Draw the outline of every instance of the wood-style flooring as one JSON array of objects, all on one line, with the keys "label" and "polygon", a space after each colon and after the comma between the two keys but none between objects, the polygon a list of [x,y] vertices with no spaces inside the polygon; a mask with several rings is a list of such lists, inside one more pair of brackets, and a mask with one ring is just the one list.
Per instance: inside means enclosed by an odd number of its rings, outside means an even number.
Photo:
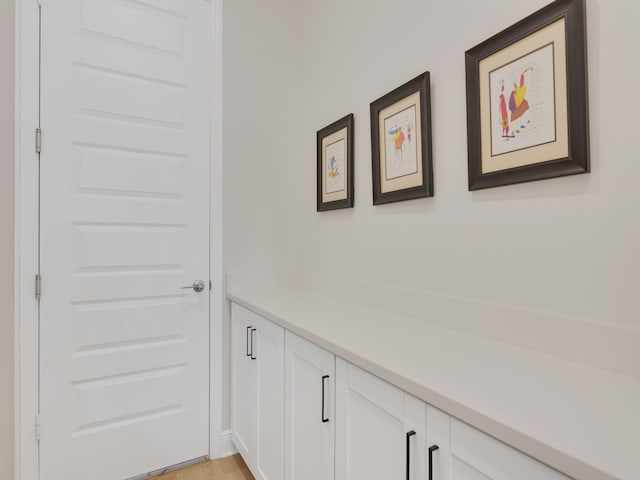
[{"label": "wood-style flooring", "polygon": [[236,455],[230,457],[203,462],[178,470],[155,477],[149,480],[254,480],[254,479],[240,455]]}]

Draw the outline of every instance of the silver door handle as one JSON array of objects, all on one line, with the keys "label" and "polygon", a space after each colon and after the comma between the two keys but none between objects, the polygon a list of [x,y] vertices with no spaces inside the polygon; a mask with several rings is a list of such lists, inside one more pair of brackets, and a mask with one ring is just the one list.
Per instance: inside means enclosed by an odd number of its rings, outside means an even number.
[{"label": "silver door handle", "polygon": [[200,292],[204,291],[205,287],[205,282],[202,280],[195,280],[191,286],[181,287],[181,289],[192,289],[196,292]]}]

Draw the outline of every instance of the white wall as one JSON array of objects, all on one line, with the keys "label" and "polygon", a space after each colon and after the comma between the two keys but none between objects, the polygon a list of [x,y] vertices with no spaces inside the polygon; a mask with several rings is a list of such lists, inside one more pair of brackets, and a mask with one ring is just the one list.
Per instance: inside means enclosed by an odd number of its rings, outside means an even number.
[{"label": "white wall", "polygon": [[[223,14],[223,79],[224,111],[223,115],[224,213],[224,262],[226,272],[260,272],[269,276],[274,272],[294,269],[297,257],[295,236],[297,231],[293,206],[298,203],[291,171],[299,161],[292,147],[297,138],[300,86],[297,78],[299,66],[299,25],[297,0],[225,0]],[[224,384],[228,389],[229,375],[229,351],[225,352]],[[227,318],[223,326],[224,346],[229,347],[229,326]],[[223,428],[228,428],[228,403],[223,406]]]},{"label": "white wall", "polygon": [[10,480],[13,475],[13,383],[14,379],[13,370],[13,339],[13,251],[14,217],[13,213],[14,171],[13,144],[14,126],[14,52],[14,2],[6,0],[0,3],[0,478]]},{"label": "white wall", "polygon": [[[361,292],[360,298],[382,305],[415,294],[432,300],[428,309],[413,305],[411,313],[453,324],[463,304],[477,331],[491,329],[503,339],[632,374],[639,374],[640,306],[635,294],[640,281],[639,161],[636,148],[638,99],[634,89],[640,74],[640,64],[636,60],[640,34],[635,25],[640,18],[640,4],[634,0],[587,0],[592,173],[471,192],[467,188],[466,110],[464,52],[546,4],[548,0],[513,2],[507,0],[457,1],[411,0],[392,5],[386,0],[303,0],[287,7],[282,1],[228,1],[224,28],[238,30],[225,36],[225,142],[225,169],[226,255],[228,272],[272,270],[293,265],[301,282],[339,294],[342,285],[346,296]],[[372,203],[369,103],[427,69],[431,74],[435,197],[374,207]],[[315,213],[316,131],[352,111],[355,115],[355,209]],[[249,124],[244,146],[238,144],[242,134],[228,131]],[[274,104],[288,109],[287,115],[273,117]],[[287,126],[286,134],[270,137],[272,131]],[[606,354],[599,350],[606,335]],[[252,171],[255,178],[247,182],[243,180]],[[279,189],[269,189],[275,178]],[[250,105],[252,119],[245,119]]]},{"label": "white wall", "polygon": [[[468,193],[464,51],[549,2],[545,0],[512,1],[444,1],[408,0],[391,8],[386,0],[326,0],[322,2],[305,2],[304,41],[306,75],[300,134],[304,139],[300,175],[289,179],[298,184],[301,270],[420,290],[640,328],[640,304],[635,297],[640,281],[640,224],[638,220],[640,165],[637,152],[637,99],[631,91],[638,81],[640,66],[636,60],[640,35],[634,25],[640,18],[640,8],[635,0],[588,0],[588,37],[592,173]],[[427,69],[431,72],[435,198],[372,207],[371,186],[369,103]],[[315,131],[348,112],[355,112],[356,185],[355,210],[316,214],[313,187],[315,179]]]},{"label": "white wall", "polygon": [[224,2],[224,63],[223,67],[224,109],[224,201],[228,213],[225,217],[225,257],[228,270],[236,272],[288,270],[295,264],[293,236],[296,229],[290,207],[299,201],[293,195],[295,185],[291,180],[291,170],[298,161],[292,149],[298,127],[299,95],[300,87],[296,77],[299,69],[296,0],[244,0]]}]

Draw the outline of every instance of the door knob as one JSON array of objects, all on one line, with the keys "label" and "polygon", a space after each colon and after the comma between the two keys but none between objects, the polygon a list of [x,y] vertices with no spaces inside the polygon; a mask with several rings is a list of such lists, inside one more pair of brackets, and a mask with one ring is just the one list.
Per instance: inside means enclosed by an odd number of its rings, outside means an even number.
[{"label": "door knob", "polygon": [[196,292],[200,292],[204,291],[205,287],[205,282],[202,280],[195,280],[191,286],[182,287],[182,289],[192,289]]}]

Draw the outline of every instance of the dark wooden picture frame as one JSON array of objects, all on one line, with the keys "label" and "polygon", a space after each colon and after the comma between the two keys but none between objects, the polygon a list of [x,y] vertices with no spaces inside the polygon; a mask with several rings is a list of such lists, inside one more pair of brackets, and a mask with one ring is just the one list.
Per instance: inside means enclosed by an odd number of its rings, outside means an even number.
[{"label": "dark wooden picture frame", "polygon": [[[574,174],[590,172],[585,7],[584,0],[559,0],[552,3],[466,52],[467,116],[468,144],[468,190],[474,190]],[[532,86],[539,89],[530,106],[525,97],[529,92],[524,79],[530,75],[534,81]],[[505,78],[513,79],[513,88],[509,102],[510,116],[506,109]],[[528,117],[518,109],[523,100]],[[526,70],[517,70],[518,65],[522,68],[530,64]],[[543,53],[547,56],[546,65],[542,58]],[[548,108],[546,118],[541,112]]]},{"label": "dark wooden picture frame", "polygon": [[[354,114],[349,114],[317,132],[317,212],[353,207],[354,201],[354,142],[353,138],[354,124]],[[325,158],[333,151],[339,158],[333,160],[333,168],[328,168],[332,165],[327,165],[327,161],[332,160]],[[327,141],[334,141],[328,145]]]},{"label": "dark wooden picture frame", "polygon": [[[373,205],[434,196],[433,179],[431,122],[430,73],[425,72],[370,104],[372,155]],[[406,159],[404,155],[403,147],[407,147]]]}]

